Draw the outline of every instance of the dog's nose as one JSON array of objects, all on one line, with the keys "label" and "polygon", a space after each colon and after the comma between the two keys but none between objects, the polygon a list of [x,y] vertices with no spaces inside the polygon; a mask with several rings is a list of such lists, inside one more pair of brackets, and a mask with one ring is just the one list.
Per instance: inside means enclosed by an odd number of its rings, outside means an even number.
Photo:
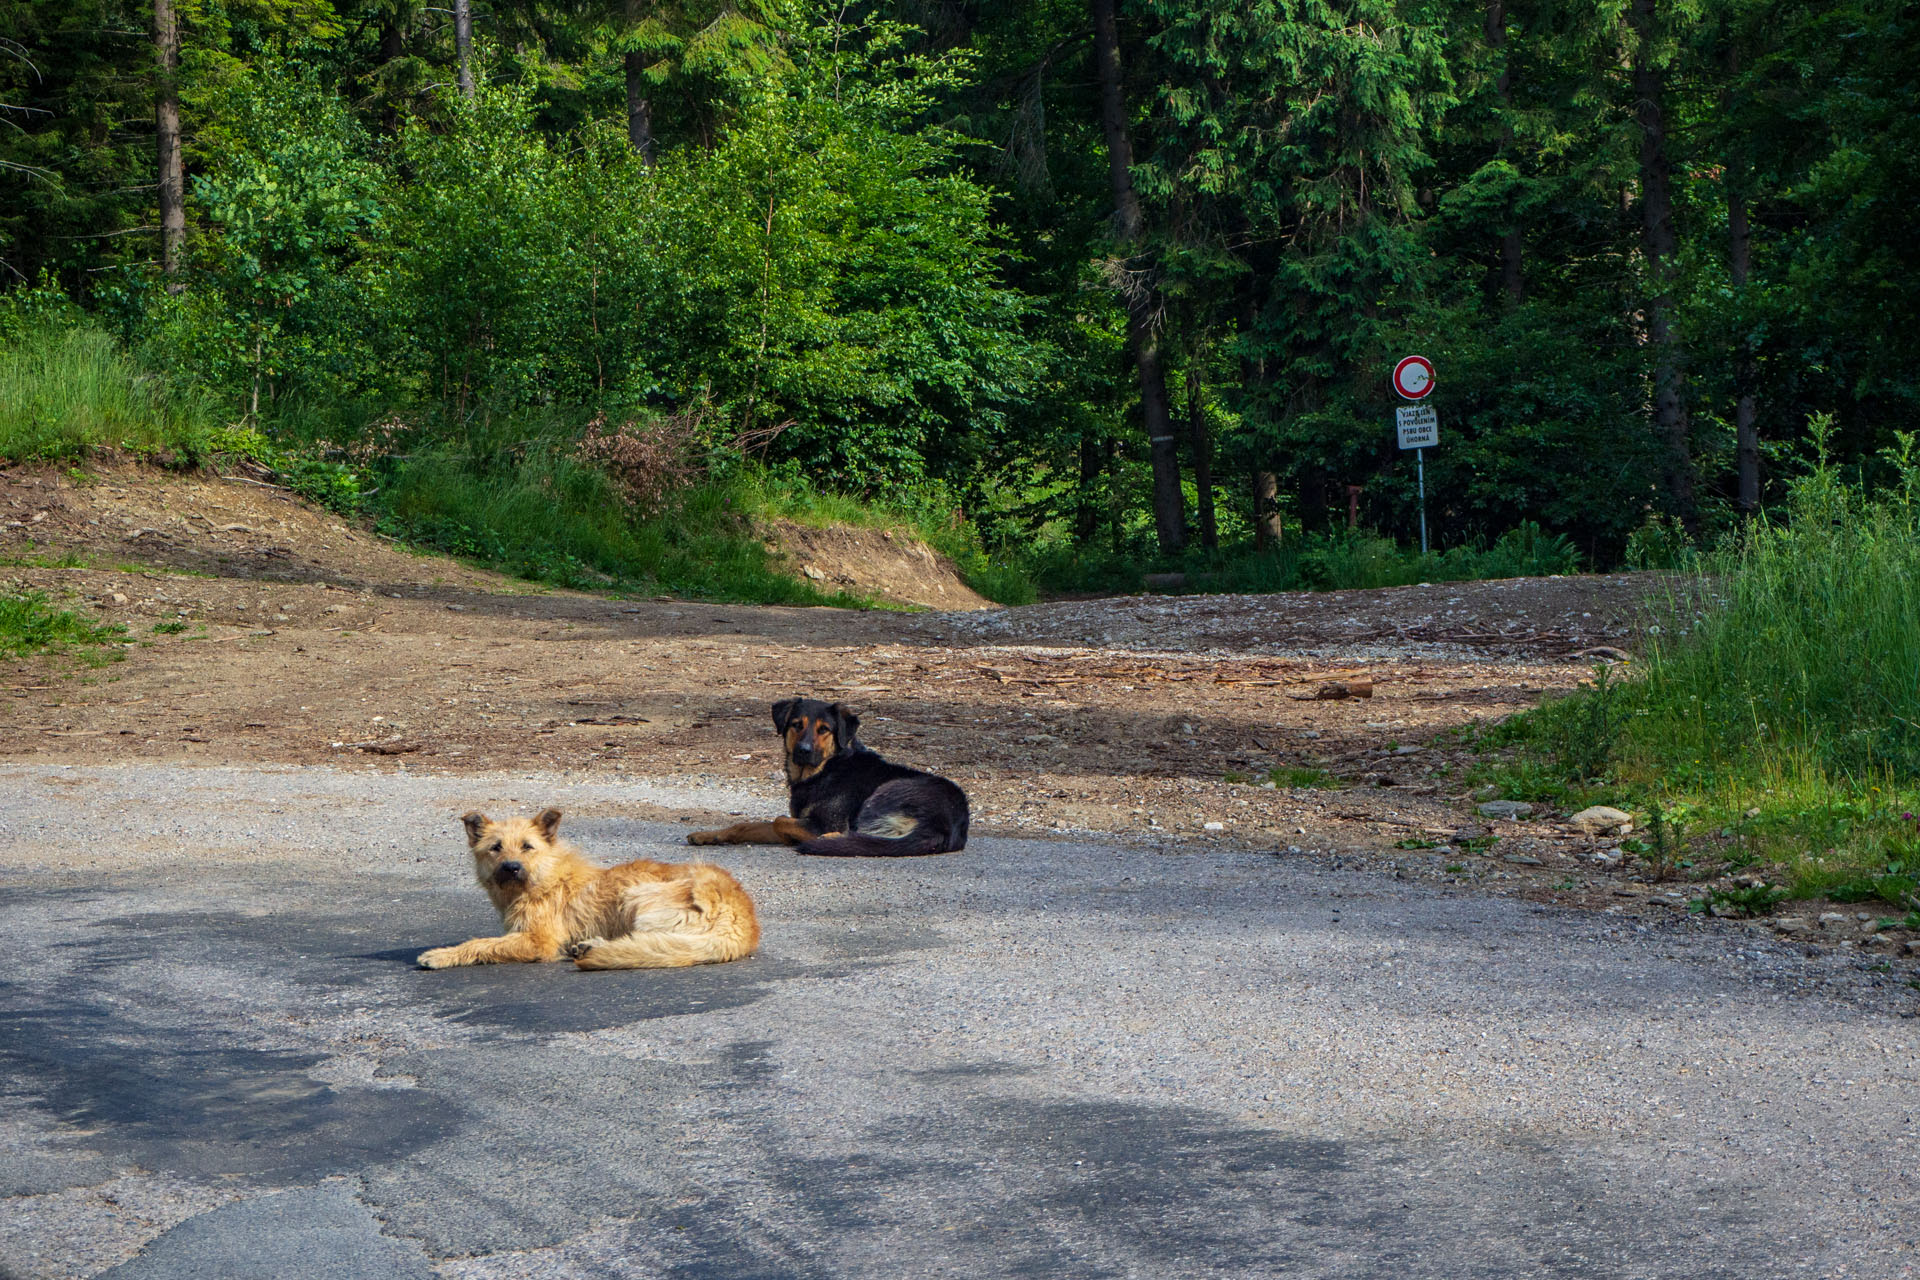
[{"label": "dog's nose", "polygon": [[519,861],[507,860],[498,864],[493,877],[496,883],[503,884],[523,882],[526,878],[524,866]]}]

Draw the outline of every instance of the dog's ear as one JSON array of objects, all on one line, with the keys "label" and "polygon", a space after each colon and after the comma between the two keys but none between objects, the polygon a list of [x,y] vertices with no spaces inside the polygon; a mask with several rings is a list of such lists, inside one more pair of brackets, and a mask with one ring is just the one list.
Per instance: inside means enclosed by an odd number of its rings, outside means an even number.
[{"label": "dog's ear", "polygon": [[784,734],[802,700],[798,697],[773,703],[771,708],[773,723],[777,733]]},{"label": "dog's ear", "polygon": [[860,721],[858,716],[841,703],[835,703],[830,708],[830,713],[833,718],[834,737],[837,745],[848,746],[854,742]]},{"label": "dog's ear", "polygon": [[558,824],[562,816],[561,811],[556,808],[548,808],[539,813],[533,820],[535,826],[544,841],[550,842],[554,839]]},{"label": "dog's ear", "polygon": [[470,847],[478,844],[484,829],[490,821],[484,813],[473,811],[464,815],[461,820],[466,832]]}]

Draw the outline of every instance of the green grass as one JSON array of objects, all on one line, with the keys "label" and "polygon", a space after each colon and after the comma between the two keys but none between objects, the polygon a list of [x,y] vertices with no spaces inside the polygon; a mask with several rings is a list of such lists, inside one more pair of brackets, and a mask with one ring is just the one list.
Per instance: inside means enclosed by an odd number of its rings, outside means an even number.
[{"label": "green grass", "polygon": [[1482,738],[1506,755],[1481,773],[1513,798],[1563,804],[1607,802],[1661,817],[1644,859],[1659,870],[1699,878],[1731,868],[1756,867],[1792,896],[1884,901],[1908,911],[1920,906],[1920,772],[1920,464],[1911,435],[1885,460],[1892,482],[1875,493],[1844,483],[1825,459],[1826,423],[1815,422],[1815,460],[1777,520],[1757,523],[1676,579],[1635,676],[1623,682],[1603,678]]},{"label": "green grass", "polygon": [[379,500],[380,531],[422,547],[449,553],[534,580],[574,589],[675,593],[711,599],[762,603],[866,605],[860,598],[826,594],[780,571],[754,532],[738,488],[724,483],[704,484],[677,496],[669,509],[647,518],[637,516],[601,471],[559,452],[531,451],[523,458],[490,465],[452,452],[426,453],[405,463],[388,476]]},{"label": "green grass", "polygon": [[14,659],[36,654],[54,653],[75,656],[93,666],[124,656],[118,648],[108,648],[124,638],[124,627],[91,623],[71,612],[54,608],[44,593],[31,591],[0,595],[0,659]]},{"label": "green grass", "polygon": [[1277,767],[1269,772],[1268,777],[1278,788],[1336,790],[1342,787],[1337,778],[1323,769],[1311,767]]},{"label": "green grass", "polygon": [[25,329],[0,346],[0,458],[12,461],[80,459],[90,450],[102,447],[193,460],[203,454],[214,417],[208,400],[138,366],[108,335],[93,328],[54,325]]}]

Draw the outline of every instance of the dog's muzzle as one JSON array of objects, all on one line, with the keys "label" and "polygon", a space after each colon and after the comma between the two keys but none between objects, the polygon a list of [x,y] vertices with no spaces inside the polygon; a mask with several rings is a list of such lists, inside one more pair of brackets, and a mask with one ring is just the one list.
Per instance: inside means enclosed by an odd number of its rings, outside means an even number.
[{"label": "dog's muzzle", "polygon": [[524,884],[528,878],[523,863],[509,859],[497,865],[492,877],[495,884],[503,887],[512,884]]}]

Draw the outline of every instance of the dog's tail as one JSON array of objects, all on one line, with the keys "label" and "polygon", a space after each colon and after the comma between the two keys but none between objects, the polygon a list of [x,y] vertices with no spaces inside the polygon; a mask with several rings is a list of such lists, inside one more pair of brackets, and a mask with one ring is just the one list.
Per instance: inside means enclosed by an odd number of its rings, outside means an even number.
[{"label": "dog's tail", "polygon": [[859,833],[830,836],[804,842],[796,846],[795,851],[801,854],[844,857],[901,857],[922,856],[949,852],[951,845],[946,833],[929,827],[920,827],[903,836],[891,838]]}]

